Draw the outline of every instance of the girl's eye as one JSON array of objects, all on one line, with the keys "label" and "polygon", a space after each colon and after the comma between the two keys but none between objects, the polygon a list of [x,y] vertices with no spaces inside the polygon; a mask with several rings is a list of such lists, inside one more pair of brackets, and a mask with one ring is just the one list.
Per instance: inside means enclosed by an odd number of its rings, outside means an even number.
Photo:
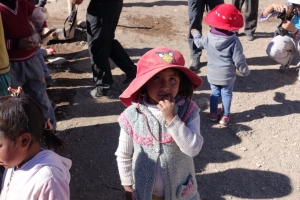
[{"label": "girl's eye", "polygon": [[175,82],[177,80],[174,78],[170,78],[171,83],[172,82]]},{"label": "girl's eye", "polygon": [[161,78],[159,76],[155,76],[154,75],[153,80],[159,80]]}]

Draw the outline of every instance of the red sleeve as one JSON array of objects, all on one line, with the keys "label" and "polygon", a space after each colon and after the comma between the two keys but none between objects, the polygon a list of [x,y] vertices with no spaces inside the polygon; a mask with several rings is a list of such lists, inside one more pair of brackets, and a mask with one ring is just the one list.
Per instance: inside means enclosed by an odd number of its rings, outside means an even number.
[{"label": "red sleeve", "polygon": [[31,2],[27,0],[23,0],[28,8],[28,16],[29,16],[34,12],[32,11],[36,8],[34,4]]}]

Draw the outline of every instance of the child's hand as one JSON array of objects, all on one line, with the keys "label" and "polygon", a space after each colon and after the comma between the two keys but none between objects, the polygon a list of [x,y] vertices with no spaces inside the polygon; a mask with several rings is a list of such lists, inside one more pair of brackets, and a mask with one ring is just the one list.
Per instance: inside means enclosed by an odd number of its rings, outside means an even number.
[{"label": "child's hand", "polygon": [[21,40],[20,38],[19,47],[21,49],[29,50],[37,46],[37,44],[34,40],[33,42],[30,38],[22,38]]},{"label": "child's hand", "polygon": [[293,24],[291,21],[284,20],[282,24],[282,28],[285,28],[283,29],[288,30],[292,32],[296,32],[297,30],[297,29]]},{"label": "child's hand", "polygon": [[133,192],[133,190],[132,186],[123,186],[125,191],[128,192]]},{"label": "child's hand", "polygon": [[191,34],[194,34],[192,33],[198,29],[191,29]]},{"label": "child's hand", "polygon": [[159,102],[157,106],[160,110],[164,119],[166,120],[167,124],[170,124],[172,120],[173,120],[177,113],[176,112],[176,107],[174,102],[174,98],[170,95],[169,96],[160,101]]},{"label": "child's hand", "polygon": [[273,5],[272,3],[273,10],[274,10],[280,13],[284,12],[284,9],[287,9],[287,6],[284,5],[279,3],[274,3]]}]

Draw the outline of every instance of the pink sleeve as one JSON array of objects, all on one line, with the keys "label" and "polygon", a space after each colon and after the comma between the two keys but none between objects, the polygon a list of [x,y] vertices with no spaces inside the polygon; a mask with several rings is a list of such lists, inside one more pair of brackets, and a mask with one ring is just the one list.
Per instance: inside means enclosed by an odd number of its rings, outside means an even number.
[{"label": "pink sleeve", "polygon": [[36,195],[36,199],[43,200],[69,200],[70,198],[69,184],[64,180],[62,179],[58,179],[53,177],[47,181],[41,188],[39,192],[40,193]]}]

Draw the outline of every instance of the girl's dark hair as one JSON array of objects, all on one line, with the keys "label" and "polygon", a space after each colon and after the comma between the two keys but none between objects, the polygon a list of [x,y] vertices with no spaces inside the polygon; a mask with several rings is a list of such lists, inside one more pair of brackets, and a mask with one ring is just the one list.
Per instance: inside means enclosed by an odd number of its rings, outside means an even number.
[{"label": "girl's dark hair", "polygon": [[5,137],[15,142],[17,137],[26,132],[31,134],[32,138],[32,142],[37,141],[44,145],[49,149],[56,151],[61,151],[64,143],[58,136],[54,134],[52,130],[45,130],[45,120],[43,112],[38,104],[31,98],[27,95],[22,94],[18,97],[10,96],[0,97],[0,134]]},{"label": "girl's dark hair", "polygon": [[180,78],[180,82],[178,95],[179,95],[185,98],[191,98],[193,94],[194,88],[192,83],[188,78],[182,71],[175,68],[175,69],[172,70],[176,71],[174,72],[178,74]]}]

